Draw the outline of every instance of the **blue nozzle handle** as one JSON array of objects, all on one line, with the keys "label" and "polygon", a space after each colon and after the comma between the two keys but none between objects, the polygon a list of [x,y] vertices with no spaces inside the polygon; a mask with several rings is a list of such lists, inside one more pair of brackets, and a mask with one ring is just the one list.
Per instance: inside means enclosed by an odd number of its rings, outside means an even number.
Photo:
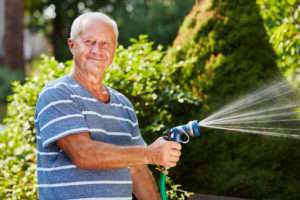
[{"label": "blue nozzle handle", "polygon": [[[164,136],[165,139],[171,141],[173,141],[185,144],[189,142],[190,137],[200,136],[200,127],[198,124],[200,123],[196,120],[193,120],[184,125],[177,126],[171,129],[170,130],[167,136]],[[162,199],[163,200],[168,200],[168,198],[166,190],[166,176],[168,168],[164,168],[161,172],[160,177],[160,191]]]},{"label": "blue nozzle handle", "polygon": [[168,140],[175,141],[180,143],[185,144],[189,142],[190,137],[200,136],[200,127],[198,124],[200,123],[196,120],[192,120],[194,121],[191,121],[186,124],[177,126],[171,129],[168,135]]}]

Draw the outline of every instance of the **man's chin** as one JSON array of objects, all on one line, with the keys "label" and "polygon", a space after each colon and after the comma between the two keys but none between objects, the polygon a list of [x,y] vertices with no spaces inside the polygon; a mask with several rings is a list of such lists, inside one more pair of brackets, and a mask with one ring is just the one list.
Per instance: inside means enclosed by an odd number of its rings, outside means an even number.
[{"label": "man's chin", "polygon": [[95,60],[91,61],[88,61],[86,65],[88,68],[94,68],[105,69],[107,65],[106,62]]}]

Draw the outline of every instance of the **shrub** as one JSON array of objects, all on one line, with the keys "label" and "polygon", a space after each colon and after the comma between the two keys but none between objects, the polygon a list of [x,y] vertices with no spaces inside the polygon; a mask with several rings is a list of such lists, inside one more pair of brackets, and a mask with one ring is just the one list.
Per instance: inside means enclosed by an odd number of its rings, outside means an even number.
[{"label": "shrub", "polygon": [[[208,0],[206,1],[197,1],[189,15],[185,19],[174,42],[173,46],[169,49],[164,60],[165,65],[177,65],[173,70],[172,82],[177,84],[183,90],[202,100],[203,104],[198,108],[200,116],[207,115],[236,97],[267,82],[280,74],[275,62],[276,58],[268,39],[258,7],[255,0],[246,1],[234,0]],[[298,162],[300,155],[297,149],[299,141],[290,140],[254,135],[249,135],[227,131],[213,131],[204,129],[200,139],[191,141],[183,150],[182,162],[176,167],[175,181],[180,183],[194,192],[212,193],[222,195],[246,197],[258,199],[274,198],[291,199],[299,199],[299,195],[300,175],[298,171],[300,167]],[[189,119],[189,113],[185,112],[185,117]]]},{"label": "shrub", "polygon": [[178,123],[186,122],[190,119],[185,118],[184,113],[188,112],[192,115],[201,102],[196,100],[186,93],[181,92],[177,86],[177,85],[172,84],[171,73],[172,66],[163,65],[161,61],[164,55],[161,45],[155,50],[152,49],[153,43],[147,41],[145,36],[140,36],[139,40],[132,39],[132,45],[126,49],[120,47],[117,51],[117,55],[115,59],[115,63],[108,75],[106,81],[108,84],[124,93],[133,103],[135,107],[143,134],[147,141],[151,141],[173,126],[178,125]]},{"label": "shrub", "polygon": [[257,0],[258,4],[261,8],[261,14],[264,20],[264,23],[270,37],[270,41],[277,55],[277,59],[276,61],[278,66],[285,76],[289,80],[299,86],[300,82],[300,67],[300,56],[299,58],[300,50],[300,8],[298,0]]},{"label": "shrub", "polygon": [[7,127],[4,131],[0,132],[0,166],[1,170],[0,175],[0,199],[37,199],[35,185],[36,187],[35,171],[36,167],[35,148],[35,138],[34,117],[35,105],[38,95],[45,83],[62,75],[65,74],[69,67],[68,63],[66,66],[52,59],[45,57],[44,58],[37,68],[41,71],[38,75],[26,78],[24,86],[18,82],[13,82],[13,95],[8,98],[9,103],[6,117],[3,121]]},{"label": "shrub", "polygon": [[18,81],[16,80],[22,81],[23,79],[23,73],[20,71],[14,71],[4,67],[0,67],[0,95],[1,93],[0,99],[0,103],[4,103],[6,102],[6,98],[12,93],[11,85],[13,81]]}]

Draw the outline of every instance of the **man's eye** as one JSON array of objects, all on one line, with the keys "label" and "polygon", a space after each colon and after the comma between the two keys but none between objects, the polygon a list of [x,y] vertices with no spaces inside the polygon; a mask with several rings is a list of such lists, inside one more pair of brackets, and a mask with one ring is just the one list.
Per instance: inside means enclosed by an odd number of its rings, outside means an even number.
[{"label": "man's eye", "polygon": [[109,43],[107,42],[103,42],[102,41],[101,46],[105,48],[109,47]]},{"label": "man's eye", "polygon": [[90,40],[85,40],[84,43],[88,45],[89,45],[93,42]]}]

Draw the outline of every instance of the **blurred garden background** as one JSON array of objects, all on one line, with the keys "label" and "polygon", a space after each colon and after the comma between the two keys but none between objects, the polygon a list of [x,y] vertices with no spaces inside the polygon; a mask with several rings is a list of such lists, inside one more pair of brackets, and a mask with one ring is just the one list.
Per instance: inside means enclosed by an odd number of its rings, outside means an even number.
[{"label": "blurred garden background", "polygon": [[[34,109],[39,92],[47,82],[68,73],[72,64],[66,41],[72,20],[80,14],[89,11],[102,11],[116,20],[119,26],[119,46],[113,63],[106,79],[107,84],[123,93],[132,101],[138,116],[142,134],[149,143],[175,125],[182,124],[194,119],[201,119],[236,97],[267,83],[271,80],[280,78],[299,86],[300,80],[300,0],[132,0],[63,0],[0,0],[0,165],[0,199],[36,199]],[[218,131],[205,130],[200,139],[194,140],[184,147],[182,159],[176,168],[170,170],[172,193],[172,199],[183,199],[186,195],[182,190],[197,193],[257,199],[300,199],[300,141],[227,132],[223,134],[214,134]]]}]

